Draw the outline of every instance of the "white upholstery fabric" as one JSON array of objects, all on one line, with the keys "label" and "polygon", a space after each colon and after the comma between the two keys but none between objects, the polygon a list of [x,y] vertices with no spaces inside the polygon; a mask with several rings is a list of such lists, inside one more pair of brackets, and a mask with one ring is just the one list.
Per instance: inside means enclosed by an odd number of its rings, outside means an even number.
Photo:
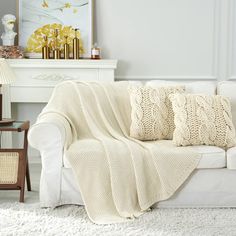
[{"label": "white upholstery fabric", "polygon": [[[236,207],[236,181],[231,180],[236,178],[236,171],[231,171],[225,168],[222,169],[210,169],[195,170],[191,176],[169,200],[159,202],[158,204],[154,205],[154,207],[164,208],[179,207]],[[66,204],[71,204],[84,205],[79,193],[78,192],[78,189],[74,189],[71,187],[74,177],[71,169],[67,169],[63,168],[63,177],[64,175],[64,170],[67,176],[71,178],[69,182],[67,182],[67,187],[68,191],[62,191],[61,195],[62,201],[57,203],[59,205],[63,202]]]},{"label": "white upholstery fabric", "polygon": [[76,204],[83,205],[83,202],[82,197],[80,192],[79,187],[74,179],[74,175],[73,174],[72,169],[63,167],[62,170],[61,194],[60,201],[60,205],[69,204]]},{"label": "white upholstery fabric", "polygon": [[70,170],[71,166],[68,160],[66,155],[65,154],[64,152],[63,160],[64,166],[65,168],[69,168]]},{"label": "white upholstery fabric", "polygon": [[40,203],[42,207],[54,207],[58,206],[61,200],[61,182],[62,178],[63,156],[63,149],[65,141],[65,137],[70,134],[65,135],[65,129],[59,119],[55,119],[50,122],[44,123],[46,122],[37,123],[30,129],[28,137],[30,145],[40,151],[42,162],[42,168],[40,182]]},{"label": "white upholstery fabric", "polygon": [[[205,169],[218,168],[222,168],[226,167],[226,157],[225,151],[221,148],[213,146],[189,146],[187,147],[179,147],[182,148],[190,148],[192,149],[201,155],[201,158],[197,167],[197,169]],[[71,167],[68,160],[67,159],[66,155],[63,156],[64,167],[67,168],[71,168]],[[154,146],[157,141],[153,141],[153,144]],[[235,158],[236,156],[236,148],[235,150]]]},{"label": "white upholstery fabric", "polygon": [[236,82],[230,81],[221,81],[223,82],[219,82],[217,86],[217,94],[228,97],[230,100],[231,104],[231,108],[233,123],[236,128]]},{"label": "white upholstery fabric", "polygon": [[[230,171],[226,169],[206,169],[202,170],[196,170],[192,175],[169,200],[163,201],[155,205],[154,207],[166,208],[167,207],[236,207],[236,182],[231,180],[236,178],[236,171]],[[71,191],[70,194],[70,202],[67,198],[67,204],[76,204],[83,205],[83,201],[75,192]],[[66,169],[67,175],[72,174],[72,169]],[[62,192],[62,198],[65,198],[64,194]],[[70,185],[72,183],[67,183]]]},{"label": "white upholstery fabric", "polygon": [[30,130],[29,135],[30,144],[39,150],[42,158],[42,168],[40,182],[40,203],[42,207],[50,206],[55,207],[60,200],[61,184],[61,179],[62,157],[62,150],[63,148],[62,143],[63,135],[55,124],[41,124],[39,125],[35,125],[33,129]]},{"label": "white upholstery fabric", "polygon": [[[221,81],[223,82],[219,82],[217,86],[217,93],[220,95],[226,96],[230,99],[231,105],[231,109],[233,122],[235,127],[236,127],[236,82],[232,81]],[[234,147],[227,150],[227,168],[232,169],[236,169],[236,147]]]},{"label": "white upholstery fabric", "polygon": [[236,169],[236,147],[234,147],[227,150],[227,168],[230,169]]},{"label": "white upholstery fabric", "polygon": [[207,169],[205,168],[211,169],[218,168],[222,168],[226,167],[226,155],[225,151],[221,148],[213,146],[205,146],[201,146],[186,147],[188,148],[192,148],[201,155],[201,159],[197,167],[197,169]]},{"label": "white upholstery fabric", "polygon": [[160,207],[236,207],[236,181],[233,180],[236,179],[236,171],[231,171],[225,168],[221,169],[208,169],[196,170],[188,180],[180,188],[177,193],[168,200],[160,202],[157,206]]},{"label": "white upholstery fabric", "polygon": [[212,95],[216,94],[216,82],[209,81],[205,81],[201,82],[202,81],[190,82],[179,82],[160,80],[152,80],[154,81],[147,82],[146,85],[151,87],[160,86],[167,85],[165,86],[181,85],[185,85],[185,89],[186,93],[201,94]]}]

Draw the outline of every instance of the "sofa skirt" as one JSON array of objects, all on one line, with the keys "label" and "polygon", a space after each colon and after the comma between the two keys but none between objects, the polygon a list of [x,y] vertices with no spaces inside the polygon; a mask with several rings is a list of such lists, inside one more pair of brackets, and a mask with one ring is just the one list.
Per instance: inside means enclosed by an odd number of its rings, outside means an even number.
[{"label": "sofa skirt", "polygon": [[[221,207],[236,207],[236,170],[230,170],[226,168],[220,169],[201,169],[195,170],[192,174],[186,181],[177,191],[172,197],[167,200],[157,203],[152,207],[159,208],[193,208],[206,207],[210,208]],[[42,207],[54,207],[67,204],[84,205],[82,197],[80,193],[79,186],[77,186],[73,173],[71,168],[61,168],[61,178],[60,195],[58,199],[51,199],[48,201],[48,196],[43,196],[48,193],[44,191],[44,192],[40,194],[40,201]]]}]

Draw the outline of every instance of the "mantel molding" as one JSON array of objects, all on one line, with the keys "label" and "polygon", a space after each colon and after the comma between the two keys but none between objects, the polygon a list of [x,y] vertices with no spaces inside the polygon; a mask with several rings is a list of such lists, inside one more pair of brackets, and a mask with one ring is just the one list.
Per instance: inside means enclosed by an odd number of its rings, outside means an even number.
[{"label": "mantel molding", "polygon": [[69,80],[80,81],[105,81],[109,82],[114,81],[114,72],[116,68],[117,64],[117,60],[90,60],[86,59],[76,60],[55,60],[33,59],[10,59],[6,61],[8,61],[16,76],[17,77],[13,84],[11,84],[10,88],[11,98],[11,102],[18,103],[47,103],[51,95],[54,87],[59,83],[63,81]]},{"label": "mantel molding", "polygon": [[16,68],[47,68],[74,69],[72,68],[81,69],[115,69],[117,66],[117,60],[107,60],[109,59],[103,60],[92,60],[86,59],[76,60],[70,59],[72,60],[62,60],[64,59],[59,60],[49,59],[51,60],[37,59],[9,59],[7,60],[11,67]]}]

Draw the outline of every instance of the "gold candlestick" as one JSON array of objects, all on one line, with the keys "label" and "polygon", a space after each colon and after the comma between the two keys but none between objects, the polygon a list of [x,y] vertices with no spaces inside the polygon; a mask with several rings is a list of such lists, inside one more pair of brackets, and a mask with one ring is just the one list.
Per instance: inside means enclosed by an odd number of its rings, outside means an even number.
[{"label": "gold candlestick", "polygon": [[59,34],[59,33],[58,29],[55,29],[54,34],[54,43],[53,58],[56,59],[60,59],[60,53],[61,55],[60,50],[58,47],[58,38],[57,38]]},{"label": "gold candlestick", "polygon": [[42,48],[42,58],[45,59],[50,59],[50,48],[48,46],[48,37],[46,36],[44,36],[44,46]]},{"label": "gold candlestick", "polygon": [[67,41],[68,37],[69,36],[63,36],[65,37],[64,52],[64,59],[69,59],[69,53],[70,55],[69,49],[69,45]]},{"label": "gold candlestick", "polygon": [[53,58],[56,59],[60,59],[61,58],[61,54],[60,49],[54,49],[53,52]]},{"label": "gold candlestick", "polygon": [[75,29],[75,38],[73,40],[73,59],[79,59],[79,40],[77,36],[77,33],[78,29]]}]

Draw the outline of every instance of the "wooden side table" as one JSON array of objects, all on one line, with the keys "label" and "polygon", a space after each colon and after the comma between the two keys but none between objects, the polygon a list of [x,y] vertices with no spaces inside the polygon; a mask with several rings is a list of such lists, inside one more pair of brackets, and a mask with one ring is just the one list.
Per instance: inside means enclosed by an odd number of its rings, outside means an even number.
[{"label": "wooden side table", "polygon": [[29,169],[27,152],[28,146],[27,136],[29,128],[29,121],[15,121],[12,125],[8,126],[0,126],[0,132],[8,131],[13,132],[20,132],[24,131],[24,141],[23,148],[19,149],[10,148],[6,149],[0,149],[0,190],[20,190],[20,202],[24,202],[25,178],[27,182],[27,187],[28,191],[31,191],[31,186]]}]

